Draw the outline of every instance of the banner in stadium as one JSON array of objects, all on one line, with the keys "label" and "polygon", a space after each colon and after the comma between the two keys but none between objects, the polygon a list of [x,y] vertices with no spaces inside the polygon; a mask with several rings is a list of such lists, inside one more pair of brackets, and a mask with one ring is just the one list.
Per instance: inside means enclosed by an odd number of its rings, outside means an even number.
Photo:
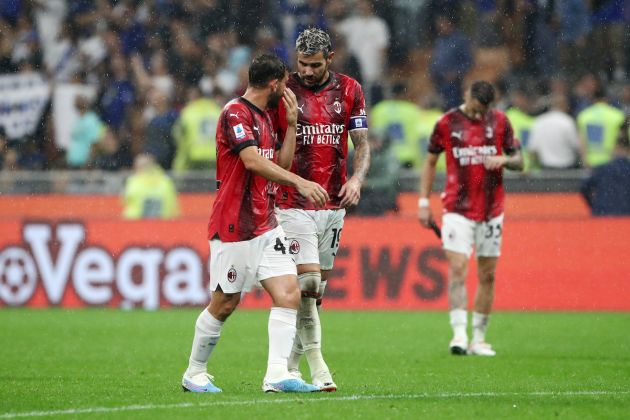
[{"label": "banner in stadium", "polygon": [[50,86],[40,73],[25,73],[21,74],[0,75],[0,125],[4,128],[9,139],[18,139],[33,134],[37,128],[50,97]]},{"label": "banner in stadium", "polygon": [[[197,219],[166,222],[85,219],[70,221],[0,221],[0,306],[58,307],[104,306],[108,307],[156,309],[161,307],[203,305],[208,301],[208,245],[205,239],[205,220]],[[508,220],[506,222],[503,253],[498,267],[495,308],[499,310],[630,310],[630,259],[626,257],[627,239],[630,235],[630,219],[536,220]],[[342,233],[342,243],[327,290],[324,305],[328,308],[351,310],[445,310],[447,306],[447,269],[445,257],[436,238],[411,218],[393,217],[368,218],[348,217]],[[259,290],[245,296],[241,306],[248,308],[267,308],[271,301]],[[476,267],[472,264],[468,279],[470,300],[474,297]]]}]

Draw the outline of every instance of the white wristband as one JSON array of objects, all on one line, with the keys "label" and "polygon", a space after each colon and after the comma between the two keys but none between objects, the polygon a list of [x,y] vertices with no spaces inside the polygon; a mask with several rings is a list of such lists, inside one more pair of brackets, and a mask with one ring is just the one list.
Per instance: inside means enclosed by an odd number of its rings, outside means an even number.
[{"label": "white wristband", "polygon": [[428,198],[420,197],[418,201],[418,205],[420,208],[424,208],[429,207],[429,200]]}]

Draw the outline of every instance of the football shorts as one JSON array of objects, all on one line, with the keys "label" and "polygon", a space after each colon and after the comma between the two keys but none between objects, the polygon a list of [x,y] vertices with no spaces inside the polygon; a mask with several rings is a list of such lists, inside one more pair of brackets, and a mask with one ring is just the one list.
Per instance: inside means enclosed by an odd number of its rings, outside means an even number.
[{"label": "football shorts", "polygon": [[225,242],[215,239],[210,241],[210,290],[215,291],[219,285],[224,293],[233,293],[248,292],[261,281],[269,278],[290,275],[297,276],[296,266],[290,253],[286,236],[281,225],[249,241]]},{"label": "football shorts", "polygon": [[503,223],[504,215],[502,214],[488,221],[480,222],[474,221],[456,213],[445,213],[442,219],[442,234],[443,248],[450,251],[462,253],[470,257],[474,249],[477,257],[500,257],[503,232]]},{"label": "football shorts", "polygon": [[346,212],[345,209],[321,210],[286,209],[276,209],[276,215],[286,234],[289,241],[291,251],[295,259],[296,264],[319,264],[321,270],[331,270],[338,250]]}]

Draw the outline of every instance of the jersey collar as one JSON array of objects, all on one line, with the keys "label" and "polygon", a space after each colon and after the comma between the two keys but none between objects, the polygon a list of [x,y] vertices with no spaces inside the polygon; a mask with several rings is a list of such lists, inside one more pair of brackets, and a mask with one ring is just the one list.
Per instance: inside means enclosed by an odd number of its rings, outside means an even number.
[{"label": "jersey collar", "polygon": [[265,112],[252,103],[243,97],[241,95],[238,99],[254,111],[264,116],[265,114]]},{"label": "jersey collar", "polygon": [[293,77],[299,85],[305,88],[314,92],[318,92],[324,90],[327,86],[331,84],[332,81],[336,74],[333,72],[329,70],[329,76],[327,80],[322,84],[317,86],[309,86],[303,83],[297,72],[293,73]]}]

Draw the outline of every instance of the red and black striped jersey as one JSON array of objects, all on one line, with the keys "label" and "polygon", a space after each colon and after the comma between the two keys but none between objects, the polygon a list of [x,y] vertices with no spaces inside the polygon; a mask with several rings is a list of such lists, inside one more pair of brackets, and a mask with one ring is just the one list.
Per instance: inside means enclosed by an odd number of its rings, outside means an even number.
[{"label": "red and black striped jersey", "polygon": [[[298,112],[296,149],[291,171],[306,179],[317,183],[327,190],[331,200],[326,204],[326,209],[335,209],[340,207],[339,191],[347,180],[348,133],[354,129],[367,129],[364,94],[359,83],[346,75],[330,72],[330,76],[324,84],[314,88],[303,85],[296,73],[291,75],[287,85],[296,94],[298,102]],[[281,208],[316,209],[313,205],[292,187],[280,186],[276,204]],[[284,108],[281,103],[277,113],[281,142],[287,125]]]},{"label": "red and black striped jersey", "polygon": [[219,118],[216,137],[217,145],[217,193],[208,225],[208,239],[217,237],[224,242],[234,242],[248,240],[260,235],[278,226],[274,213],[273,183],[262,177],[246,169],[238,154],[246,147],[255,146],[260,155],[274,162],[274,153],[277,145],[276,134],[268,114],[240,96],[226,104]]},{"label": "red and black striped jersey", "polygon": [[482,162],[486,156],[511,154],[520,149],[520,143],[514,138],[513,130],[507,117],[500,111],[492,109],[480,120],[470,118],[458,108],[454,108],[443,115],[435,125],[428,147],[430,153],[438,154],[444,151],[446,155],[447,175],[445,190],[442,196],[444,211],[454,212],[476,221],[485,221],[502,214],[504,207],[503,170],[486,170]]}]

